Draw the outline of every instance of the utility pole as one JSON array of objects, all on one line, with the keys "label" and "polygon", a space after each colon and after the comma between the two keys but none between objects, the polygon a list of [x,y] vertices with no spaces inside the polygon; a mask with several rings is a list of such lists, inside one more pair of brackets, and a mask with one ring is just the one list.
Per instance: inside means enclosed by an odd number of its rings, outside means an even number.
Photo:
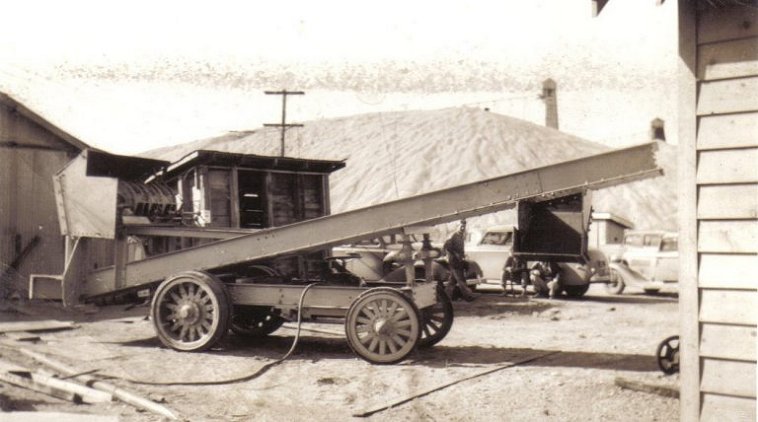
[{"label": "utility pole", "polygon": [[286,124],[286,113],[287,95],[302,95],[306,94],[302,91],[287,91],[286,89],[279,91],[263,91],[267,95],[282,95],[282,118],[281,123],[276,124],[270,123],[264,124],[264,127],[279,127],[281,130],[281,151],[280,155],[285,157],[285,134],[287,129],[291,127],[303,127],[303,124]]}]

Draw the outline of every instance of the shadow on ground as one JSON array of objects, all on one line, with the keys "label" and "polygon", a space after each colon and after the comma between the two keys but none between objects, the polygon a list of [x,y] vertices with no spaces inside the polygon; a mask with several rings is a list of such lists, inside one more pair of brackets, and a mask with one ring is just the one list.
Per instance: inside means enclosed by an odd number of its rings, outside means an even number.
[{"label": "shadow on ground", "polygon": [[[490,347],[474,346],[452,346],[438,345],[433,348],[418,350],[410,355],[403,364],[433,367],[442,367],[476,365],[499,365],[535,357],[552,352],[556,353],[523,365],[526,366],[586,368],[644,372],[657,371],[657,364],[654,355],[566,351],[523,348]],[[259,359],[280,359],[291,347],[294,337],[273,336],[257,339],[248,339],[231,335],[222,342],[220,347],[204,352],[217,356],[255,357]],[[289,359],[316,362],[323,360],[348,359],[357,359],[343,338],[330,338],[307,336],[301,336],[295,352]],[[116,344],[128,347],[149,348],[163,347],[157,339],[153,337]]]}]

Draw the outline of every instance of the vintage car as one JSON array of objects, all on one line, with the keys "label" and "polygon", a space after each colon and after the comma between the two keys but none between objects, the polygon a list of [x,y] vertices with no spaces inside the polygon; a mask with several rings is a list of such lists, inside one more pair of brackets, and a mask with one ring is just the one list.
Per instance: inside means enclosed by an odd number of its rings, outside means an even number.
[{"label": "vintage car", "polygon": [[623,243],[619,251],[611,257],[610,267],[611,271],[611,281],[607,285],[608,292],[614,294],[621,294],[627,286],[636,286],[641,288],[647,293],[656,293],[667,287],[678,287],[678,271],[679,261],[677,233],[661,231],[630,231],[625,234]]},{"label": "vintage car", "polygon": [[[508,257],[512,253],[516,230],[513,226],[505,225],[488,227],[483,233],[473,232],[469,234],[466,246],[466,255],[468,259],[476,263],[481,270],[482,276],[486,283],[505,285],[504,272],[504,265]],[[583,264],[577,263],[558,263],[561,269],[563,289],[567,296],[574,297],[581,297],[588,291],[591,282],[603,282],[610,278],[607,259],[604,253],[597,249],[589,249],[587,253],[587,262]],[[543,285],[534,285],[532,287],[538,295],[547,295],[547,287]],[[532,263],[528,262],[526,267],[531,267]]]}]

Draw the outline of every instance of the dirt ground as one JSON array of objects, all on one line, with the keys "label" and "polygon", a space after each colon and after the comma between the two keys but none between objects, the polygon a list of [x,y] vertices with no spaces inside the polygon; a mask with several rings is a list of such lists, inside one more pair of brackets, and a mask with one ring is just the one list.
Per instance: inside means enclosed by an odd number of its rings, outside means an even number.
[{"label": "dirt ground", "polygon": [[[618,377],[651,385],[678,386],[678,375],[664,376],[657,368],[654,356],[658,342],[678,331],[678,305],[675,293],[649,296],[633,291],[617,296],[607,296],[602,285],[594,285],[583,300],[518,298],[489,294],[472,303],[455,302],[456,319],[450,334],[434,348],[416,352],[399,365],[374,366],[354,356],[342,336],[304,331],[293,357],[248,381],[217,385],[167,386],[138,384],[127,380],[164,383],[218,381],[246,376],[277,360],[289,350],[296,331],[284,327],[262,341],[245,339],[229,334],[219,348],[203,353],[180,353],[162,347],[154,335],[146,306],[125,311],[123,305],[99,309],[96,313],[64,312],[55,306],[37,304],[29,308],[40,315],[34,317],[0,312],[0,321],[50,318],[78,321],[77,329],[40,334],[41,341],[22,346],[58,359],[82,371],[97,369],[97,374],[113,377],[112,384],[162,403],[190,421],[266,421],[361,420],[354,415],[463,378],[502,368],[364,418],[377,421],[478,421],[482,420],[629,421],[670,421],[679,419],[679,399],[619,388],[614,381]],[[119,402],[94,405],[77,405],[5,384],[0,384],[0,406],[5,411],[69,412],[119,416],[122,421],[155,421],[163,418]],[[0,359],[23,365],[39,367],[17,350],[20,346],[0,337]],[[341,325],[305,324],[309,328],[344,332]],[[508,363],[530,361],[506,368]]]}]

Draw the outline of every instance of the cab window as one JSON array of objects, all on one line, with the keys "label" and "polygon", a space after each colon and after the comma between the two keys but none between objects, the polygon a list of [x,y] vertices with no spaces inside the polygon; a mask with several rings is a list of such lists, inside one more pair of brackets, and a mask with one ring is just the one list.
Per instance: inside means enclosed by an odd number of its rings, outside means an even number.
[{"label": "cab window", "polygon": [[661,240],[661,236],[659,235],[645,235],[644,238],[644,245],[642,246],[646,246],[651,247],[651,246],[656,247],[660,244]]},{"label": "cab window", "polygon": [[481,245],[506,245],[512,242],[512,232],[487,232],[480,242]]},{"label": "cab window", "polygon": [[625,244],[631,246],[642,246],[643,244],[643,236],[640,234],[631,234],[626,236],[625,235],[624,242]]},{"label": "cab window", "polygon": [[661,251],[677,251],[678,249],[678,240],[674,238],[665,238],[667,239],[663,239],[661,246]]}]

